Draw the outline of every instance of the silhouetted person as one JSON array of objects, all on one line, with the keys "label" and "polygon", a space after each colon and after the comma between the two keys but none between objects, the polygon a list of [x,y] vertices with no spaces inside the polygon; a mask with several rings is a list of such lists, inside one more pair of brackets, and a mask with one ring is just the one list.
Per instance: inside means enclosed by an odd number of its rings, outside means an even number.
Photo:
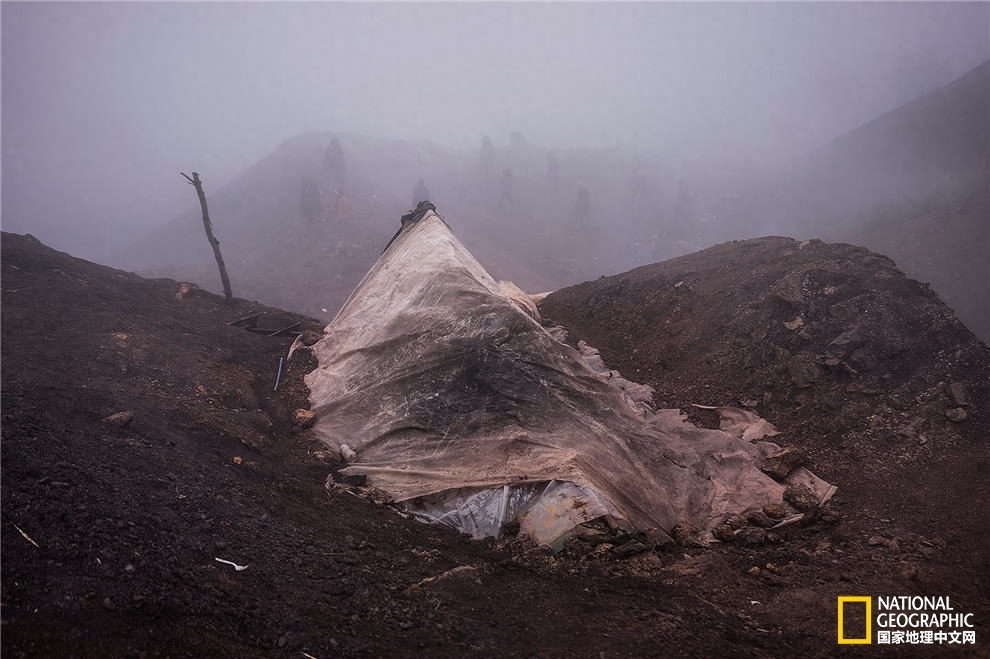
[{"label": "silhouetted person", "polygon": [[419,179],[413,192],[413,198],[412,207],[415,208],[423,201],[430,201],[430,193],[423,179]]},{"label": "silhouetted person", "polygon": [[486,135],[482,137],[479,159],[479,163],[480,169],[483,174],[487,174],[491,169],[494,157],[492,140]]},{"label": "silhouetted person", "polygon": [[505,206],[507,204],[511,206],[513,199],[513,182],[511,170],[507,168],[503,170],[500,182],[500,197],[499,204],[500,208]]},{"label": "silhouetted person", "polygon": [[330,182],[340,194],[346,182],[346,159],[342,148],[337,138],[333,138],[324,153],[323,166],[325,172],[328,176]]},{"label": "silhouetted person", "polygon": [[632,172],[629,181],[628,187],[629,201],[633,204],[645,200],[648,190],[648,182],[642,168],[637,166]]},{"label": "silhouetted person", "polygon": [[303,179],[300,192],[300,212],[302,217],[312,224],[316,219],[322,215],[322,194],[318,185],[315,180],[308,176],[304,176]]},{"label": "silhouetted person", "polygon": [[386,245],[382,252],[383,255],[406,227],[415,223],[422,219],[429,211],[436,211],[435,205],[429,201],[421,201],[412,210],[400,217],[400,227]]},{"label": "silhouetted person", "polygon": [[578,184],[576,195],[574,210],[574,216],[577,226],[582,228],[586,227],[588,221],[590,217],[590,203],[589,192],[587,187],[583,182]]}]

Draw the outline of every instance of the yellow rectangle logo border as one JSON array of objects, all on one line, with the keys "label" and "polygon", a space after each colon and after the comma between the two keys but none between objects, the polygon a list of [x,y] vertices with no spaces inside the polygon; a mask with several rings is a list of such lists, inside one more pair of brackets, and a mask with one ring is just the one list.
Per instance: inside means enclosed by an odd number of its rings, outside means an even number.
[{"label": "yellow rectangle logo border", "polygon": [[[872,596],[838,596],[838,644],[872,644],[872,631],[871,627],[872,617]],[[843,637],[844,629],[843,623],[844,619],[843,612],[844,603],[860,602],[865,603],[866,609],[866,634],[865,638],[852,638],[848,639]]]}]

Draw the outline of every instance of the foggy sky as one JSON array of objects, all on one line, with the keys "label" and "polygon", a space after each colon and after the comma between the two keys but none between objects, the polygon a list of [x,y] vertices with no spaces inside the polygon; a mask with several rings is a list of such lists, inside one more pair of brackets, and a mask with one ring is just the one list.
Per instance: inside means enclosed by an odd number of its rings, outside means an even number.
[{"label": "foggy sky", "polygon": [[721,160],[766,163],[811,149],[955,78],[990,57],[990,4],[986,3],[411,3],[89,3],[4,3],[0,4],[2,75],[2,229],[19,233],[30,232],[51,246],[104,263],[108,246],[119,246],[153,224],[162,224],[197,201],[178,172],[197,170],[214,191],[295,134],[314,129],[421,140],[474,150],[484,133],[503,144],[511,131],[521,131],[530,141],[554,147],[592,147],[618,144],[633,149],[660,148],[702,162]]}]

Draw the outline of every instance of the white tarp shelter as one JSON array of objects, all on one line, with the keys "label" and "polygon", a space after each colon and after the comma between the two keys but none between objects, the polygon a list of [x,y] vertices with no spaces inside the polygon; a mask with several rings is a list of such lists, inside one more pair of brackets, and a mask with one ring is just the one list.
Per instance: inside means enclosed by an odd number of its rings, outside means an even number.
[{"label": "white tarp shelter", "polygon": [[476,536],[499,535],[505,522],[518,521],[521,531],[544,544],[557,543],[581,523],[603,517],[637,529],[664,528],[686,523],[705,533],[731,513],[743,514],[782,500],[784,486],[759,471],[763,459],[779,447],[770,443],[744,441],[724,431],[699,429],[670,411],[646,416],[625,394],[594,372],[574,349],[560,342],[515,303],[454,236],[448,225],[431,210],[419,219],[408,222],[371,269],[313,347],[320,366],[306,377],[317,435],[335,450],[346,444],[353,452],[345,474],[366,476],[366,486],[382,491],[414,513],[448,523]]}]

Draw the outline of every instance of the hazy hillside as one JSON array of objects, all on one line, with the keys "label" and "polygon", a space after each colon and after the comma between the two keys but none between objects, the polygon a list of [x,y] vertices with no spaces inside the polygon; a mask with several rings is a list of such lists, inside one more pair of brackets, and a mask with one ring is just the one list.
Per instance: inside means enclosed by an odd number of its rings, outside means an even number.
[{"label": "hazy hillside", "polygon": [[955,81],[884,115],[846,134],[811,154],[800,163],[788,184],[791,197],[786,207],[796,218],[816,227],[824,238],[830,239],[877,222],[889,222],[931,208],[936,204],[965,198],[988,186],[988,159],[990,155],[990,60]]},{"label": "hazy hillside", "polygon": [[[548,150],[516,134],[508,144],[495,144],[487,167],[481,162],[480,151],[459,152],[428,142],[415,143],[324,132],[311,132],[291,138],[229,185],[213,190],[207,173],[202,171],[211,217],[236,294],[324,317],[337,309],[399,226],[399,217],[411,207],[414,185],[423,178],[439,212],[453,224],[461,240],[497,278],[512,279],[529,290],[547,290],[703,247],[718,234],[712,227],[676,220],[678,213],[701,216],[699,189],[675,177],[676,164],[668,160],[612,150]],[[130,248],[121,261],[138,272],[189,279],[217,291],[218,278],[198,207],[194,207]],[[306,175],[318,180],[323,191],[325,217],[311,224],[300,213],[300,186]],[[345,153],[347,176],[340,186],[323,166],[324,149],[336,137]],[[586,218],[577,209],[578,188],[588,191]],[[334,210],[335,190],[342,194],[340,210]],[[511,182],[502,182],[508,169]]]},{"label": "hazy hillside", "polygon": [[764,212],[776,218],[776,226],[794,234],[861,244],[893,258],[909,276],[929,283],[980,338],[990,339],[990,97],[990,60],[951,83],[886,114],[832,142],[798,162],[762,193]]},{"label": "hazy hillside", "polygon": [[854,234],[856,242],[885,253],[895,260],[904,272],[912,277],[928,283],[976,335],[986,342],[990,342],[990,190],[985,187],[968,197],[934,204],[932,210],[907,216],[897,221],[871,224]]},{"label": "hazy hillside", "polygon": [[[227,186],[213,190],[208,173],[202,171],[213,220],[236,295],[330,319],[398,227],[399,216],[411,207],[414,184],[423,178],[440,213],[452,224],[461,240],[497,278],[511,279],[530,291],[549,290],[697,251],[718,242],[774,233],[846,241],[892,256],[909,276],[931,284],[980,338],[990,338],[988,267],[990,200],[988,185],[990,61],[956,81],[856,129],[778,173],[770,184],[755,185],[757,172],[739,168],[691,165],[674,153],[640,153],[627,148],[550,150],[514,134],[507,143],[494,143],[490,163],[483,165],[479,151],[457,151],[429,142],[410,142],[313,131],[290,139]],[[190,210],[130,249],[125,263],[138,272],[193,280],[218,291],[218,278],[191,187]],[[325,218],[309,224],[300,214],[300,189],[304,176],[314,177],[323,189]],[[334,137],[340,141],[346,162],[346,179],[340,186],[323,166],[324,150]],[[586,217],[580,215],[578,197],[582,187],[588,194]],[[502,183],[505,169],[511,171],[511,184]],[[335,190],[343,196],[336,212]]]}]

